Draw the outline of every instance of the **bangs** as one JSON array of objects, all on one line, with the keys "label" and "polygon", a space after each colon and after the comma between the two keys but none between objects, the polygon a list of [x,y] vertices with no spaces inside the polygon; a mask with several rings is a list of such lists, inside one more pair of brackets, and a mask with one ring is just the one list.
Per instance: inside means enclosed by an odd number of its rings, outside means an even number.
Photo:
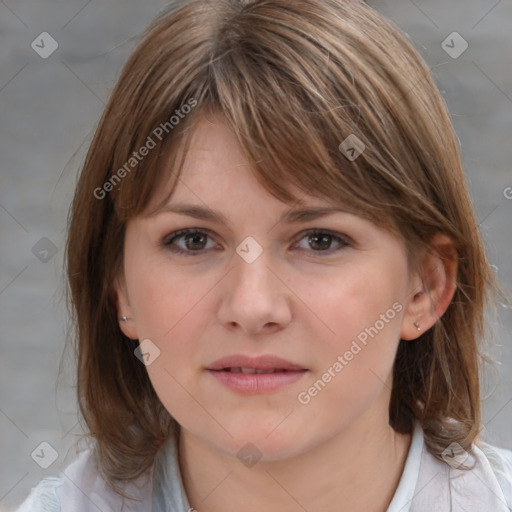
[{"label": "bangs", "polygon": [[[194,47],[177,50],[175,37],[168,35],[177,30],[177,21],[169,23],[161,37],[167,44],[157,55],[139,87],[142,97],[135,117],[154,121],[132,127],[132,133],[140,134],[130,143],[130,153],[135,150],[192,97],[198,104],[149,154],[112,194],[117,214],[124,221],[144,211],[156,191],[169,187],[168,199],[178,181],[190,144],[190,139],[197,122],[217,113],[222,114],[254,170],[256,179],[273,196],[286,203],[301,202],[301,197],[307,195],[329,200],[345,210],[396,232],[394,220],[404,214],[406,199],[422,180],[410,180],[411,167],[422,171],[424,164],[421,157],[429,151],[413,133],[422,129],[400,114],[412,102],[417,111],[420,97],[407,98],[409,84],[403,77],[391,76],[382,50],[372,39],[364,38],[351,27],[350,15],[340,20],[348,34],[333,32],[332,25],[326,25],[324,33],[318,31],[319,18],[311,4],[311,19],[293,10],[293,4],[269,23],[264,7],[232,10],[219,22],[222,12],[205,7],[196,13],[205,17],[203,47],[195,41]],[[180,54],[195,62],[194,66],[176,60]],[[385,29],[375,23],[375,30],[387,38]],[[178,74],[180,81],[171,73],[171,69],[185,69]],[[291,192],[292,187],[304,193],[299,198]],[[382,86],[383,75],[394,87]],[[310,35],[313,25],[317,27],[315,41]],[[128,157],[123,154],[118,165]]]}]

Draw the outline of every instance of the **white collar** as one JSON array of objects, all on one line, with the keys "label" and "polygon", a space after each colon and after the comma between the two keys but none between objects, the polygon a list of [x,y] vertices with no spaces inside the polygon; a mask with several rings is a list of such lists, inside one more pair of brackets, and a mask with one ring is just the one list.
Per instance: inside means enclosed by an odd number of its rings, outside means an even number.
[{"label": "white collar", "polygon": [[423,431],[419,422],[415,421],[411,439],[411,443],[403,472],[394,496],[386,512],[409,512],[411,503],[413,500],[419,474],[424,444],[424,440]]},{"label": "white collar", "polygon": [[467,470],[459,469],[435,458],[426,448],[423,431],[420,422],[416,420],[410,448],[402,476],[394,497],[386,512],[465,512],[469,511],[490,512],[509,512],[505,497],[489,461],[483,451],[474,444],[472,452],[464,463],[473,469]]}]

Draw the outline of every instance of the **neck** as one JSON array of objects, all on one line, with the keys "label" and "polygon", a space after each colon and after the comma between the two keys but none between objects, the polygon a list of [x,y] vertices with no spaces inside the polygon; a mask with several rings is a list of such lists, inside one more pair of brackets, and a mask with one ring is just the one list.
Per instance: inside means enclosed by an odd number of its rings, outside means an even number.
[{"label": "neck", "polygon": [[364,510],[371,512],[385,512],[393,497],[401,477],[411,442],[411,435],[398,434],[386,423],[382,425],[366,421],[364,425],[358,420],[334,438],[308,451],[290,459],[275,461],[261,461],[248,469],[237,458],[220,451],[186,431],[182,430],[179,443],[179,458],[184,485],[191,507],[200,512],[270,511],[293,512],[300,510],[322,510],[326,512]]}]

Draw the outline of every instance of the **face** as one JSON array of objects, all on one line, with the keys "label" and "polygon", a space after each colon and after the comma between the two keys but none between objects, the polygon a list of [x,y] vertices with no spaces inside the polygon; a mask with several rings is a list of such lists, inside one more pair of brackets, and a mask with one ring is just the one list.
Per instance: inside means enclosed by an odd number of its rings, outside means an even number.
[{"label": "face", "polygon": [[[400,240],[363,218],[339,211],[304,220],[283,217],[292,207],[274,198],[258,184],[233,135],[218,117],[214,122],[204,121],[196,129],[182,175],[166,207],[151,215],[145,214],[129,222],[126,232],[123,275],[116,284],[119,312],[131,319],[121,324],[126,336],[143,341],[150,358],[146,370],[162,403],[181,426],[182,432],[232,456],[249,441],[256,445],[266,460],[276,460],[304,453],[320,443],[333,439],[358,422],[387,422],[392,367],[400,337],[407,335],[407,307],[417,283],[409,276],[405,248]],[[208,209],[225,220],[208,219],[174,211],[185,205]],[[298,193],[304,208],[336,208],[334,204]],[[169,192],[163,188],[148,207],[148,212]]]}]

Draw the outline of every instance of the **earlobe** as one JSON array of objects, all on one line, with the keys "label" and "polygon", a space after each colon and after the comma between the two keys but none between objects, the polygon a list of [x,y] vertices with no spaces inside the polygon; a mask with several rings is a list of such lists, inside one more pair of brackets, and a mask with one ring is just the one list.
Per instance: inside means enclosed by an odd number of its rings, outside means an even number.
[{"label": "earlobe", "polygon": [[401,339],[408,340],[414,340],[434,325],[442,316],[448,308],[456,289],[457,267],[457,253],[451,239],[445,235],[439,234],[432,239],[430,246],[430,251],[425,254],[421,271],[421,278],[417,275],[414,289],[406,308],[406,312],[403,318],[401,333]]},{"label": "earlobe", "polygon": [[114,293],[119,326],[122,332],[130,339],[138,339],[138,335],[129,300],[124,279],[118,276],[114,282]]}]

